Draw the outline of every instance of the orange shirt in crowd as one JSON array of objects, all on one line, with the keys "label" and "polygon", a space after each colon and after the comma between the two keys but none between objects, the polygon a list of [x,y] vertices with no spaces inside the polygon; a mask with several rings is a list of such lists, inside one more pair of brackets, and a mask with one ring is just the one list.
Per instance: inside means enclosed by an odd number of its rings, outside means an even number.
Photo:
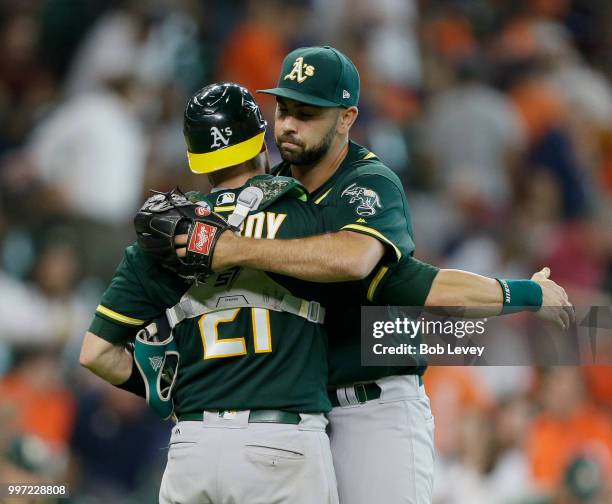
[{"label": "orange shirt in crowd", "polygon": [[0,380],[0,408],[8,411],[9,425],[15,428],[17,432],[36,435],[52,444],[63,446],[67,444],[72,431],[75,412],[75,406],[73,397],[67,390],[54,388],[38,389],[34,388],[19,376],[13,375]]},{"label": "orange shirt in crowd", "polygon": [[[254,21],[242,24],[230,35],[226,41],[219,59],[218,80],[225,80],[239,83],[247,88],[254,94],[256,90],[275,87],[278,79],[278,73],[287,50],[285,43],[281,36],[268,27]],[[262,109],[267,112],[273,111],[276,103],[274,97],[261,94],[257,96],[257,101]]]},{"label": "orange shirt in crowd", "polygon": [[542,413],[535,418],[528,433],[527,444],[527,454],[530,461],[533,475],[536,483],[546,490],[551,490],[558,487],[563,478],[566,467],[576,457],[582,455],[592,455],[610,471],[610,458],[612,454],[612,421],[608,415],[592,406],[582,406],[569,417],[565,418],[556,417],[548,413]]},{"label": "orange shirt in crowd", "polygon": [[585,366],[583,370],[585,378],[585,383],[590,394],[597,403],[603,406],[610,408],[610,413],[612,413],[612,366]]},{"label": "orange shirt in crowd", "polygon": [[456,451],[461,422],[457,421],[464,415],[476,411],[485,411],[492,405],[492,399],[488,391],[482,385],[472,369],[466,367],[448,366],[430,366],[424,376],[425,389],[431,401],[431,409],[436,421],[435,438],[436,449],[442,454],[449,455]]},{"label": "orange shirt in crowd", "polygon": [[533,79],[528,79],[514,87],[510,95],[511,99],[515,106],[527,132],[530,141],[535,141],[552,128],[557,126],[563,122],[566,112],[565,104],[559,92],[543,80]]}]

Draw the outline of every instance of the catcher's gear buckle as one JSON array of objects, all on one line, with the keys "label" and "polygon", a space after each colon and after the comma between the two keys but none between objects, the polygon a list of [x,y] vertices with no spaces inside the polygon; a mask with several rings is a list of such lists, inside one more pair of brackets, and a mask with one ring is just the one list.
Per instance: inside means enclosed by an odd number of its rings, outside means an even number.
[{"label": "catcher's gear buckle", "polygon": [[310,301],[308,307],[308,313],[306,318],[310,322],[316,323],[320,323],[321,309],[322,308],[320,303],[315,301]]}]

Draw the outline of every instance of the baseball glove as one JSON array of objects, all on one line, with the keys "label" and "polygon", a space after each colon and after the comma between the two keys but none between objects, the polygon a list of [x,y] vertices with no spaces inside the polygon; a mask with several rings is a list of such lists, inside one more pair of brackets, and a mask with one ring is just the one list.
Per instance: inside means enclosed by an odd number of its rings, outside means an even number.
[{"label": "baseball glove", "polygon": [[[138,242],[143,251],[157,259],[160,264],[174,271],[187,280],[204,280],[211,272],[212,259],[215,246],[221,234],[228,229],[235,230],[220,216],[212,212],[209,205],[204,202],[193,204],[178,188],[166,193],[152,191],[153,195],[149,197],[134,218],[134,223]],[[186,257],[178,257],[173,239],[180,234],[188,234]]]}]

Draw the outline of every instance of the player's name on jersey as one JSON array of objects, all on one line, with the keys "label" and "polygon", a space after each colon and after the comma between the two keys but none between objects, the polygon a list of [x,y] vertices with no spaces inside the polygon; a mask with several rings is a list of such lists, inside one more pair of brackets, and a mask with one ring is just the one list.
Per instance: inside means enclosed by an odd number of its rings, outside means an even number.
[{"label": "player's name on jersey", "polygon": [[414,344],[403,343],[396,345],[386,345],[382,343],[375,343],[372,348],[372,353],[376,355],[408,355],[412,356],[425,355],[446,355],[451,356],[470,355],[482,357],[485,349],[485,345],[464,346],[460,346],[449,344],[444,345],[439,343],[432,345],[426,343]]},{"label": "player's name on jersey", "polygon": [[264,211],[248,216],[241,226],[240,234],[246,237],[253,238],[259,238],[274,239],[288,214]]}]

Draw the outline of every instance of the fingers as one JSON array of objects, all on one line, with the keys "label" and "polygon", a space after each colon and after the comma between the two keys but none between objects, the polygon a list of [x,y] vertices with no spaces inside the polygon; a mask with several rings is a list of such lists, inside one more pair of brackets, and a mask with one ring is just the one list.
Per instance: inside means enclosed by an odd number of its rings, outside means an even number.
[{"label": "fingers", "polygon": [[187,244],[188,235],[186,234],[180,234],[182,235],[177,235],[174,240],[175,245],[176,249],[176,253],[178,257],[183,258],[186,256],[186,247],[178,247],[182,245],[184,245],[183,246]]},{"label": "fingers", "polygon": [[563,307],[564,310],[568,317],[568,318],[570,325],[575,323],[576,319],[575,315],[575,311],[573,305],[569,304]]},{"label": "fingers", "polygon": [[559,294],[560,298],[560,304],[562,305],[564,312],[567,314],[568,320],[567,328],[570,324],[575,323],[576,318],[574,306],[572,304],[569,300],[567,293],[563,287],[557,285],[557,290]]},{"label": "fingers", "polygon": [[544,267],[544,268],[534,274],[531,278],[533,280],[544,280],[549,278],[551,273],[550,268],[546,267]]},{"label": "fingers", "polygon": [[566,330],[569,328],[570,324],[570,318],[568,313],[564,308],[566,307],[562,307],[559,311],[559,318],[561,322],[561,326],[562,330]]}]

